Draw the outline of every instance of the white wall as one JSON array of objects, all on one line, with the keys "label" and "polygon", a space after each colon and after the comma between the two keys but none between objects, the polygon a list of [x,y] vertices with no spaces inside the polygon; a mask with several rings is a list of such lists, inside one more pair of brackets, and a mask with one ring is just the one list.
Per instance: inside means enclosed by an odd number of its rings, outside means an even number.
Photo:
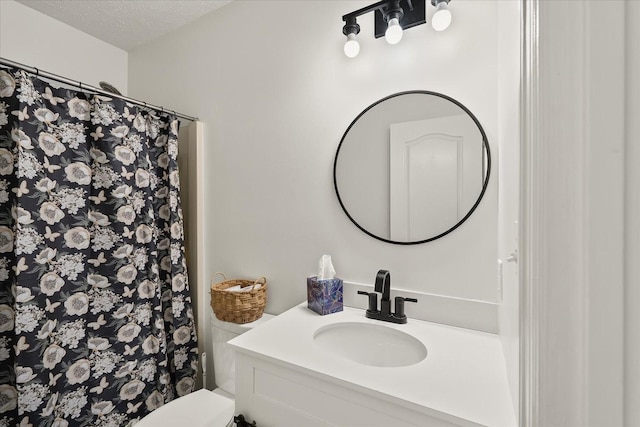
[{"label": "white wall", "polygon": [[0,57],[50,72],[97,87],[100,81],[106,81],[119,89],[121,93],[126,94],[128,78],[128,53],[120,49],[12,0],[0,0]]},{"label": "white wall", "polygon": [[372,15],[361,19],[361,55],[352,61],[343,55],[342,16],[370,2],[282,1],[236,1],[164,38],[129,53],[131,95],[200,117],[206,126],[205,153],[209,166],[207,181],[208,206],[207,249],[211,272],[221,270],[231,276],[267,276],[271,285],[269,310],[277,313],[305,299],[305,277],[315,272],[317,259],[324,253],[332,254],[339,276],[350,281],[372,283],[378,268],[390,269],[395,287],[488,301],[496,301],[496,177],[492,177],[489,190],[478,211],[458,230],[447,238],[420,246],[401,247],[375,241],[355,228],[341,211],[334,194],[331,174],[334,154],[342,134],[353,118],[373,101],[402,90],[424,89],[442,92],[456,98],[474,112],[485,129],[495,154],[497,134],[496,15],[497,2],[491,1],[460,1],[451,5],[455,19],[449,30],[438,35],[427,24],[407,31],[401,43],[393,47],[372,37]]},{"label": "white wall", "polygon": [[[368,1],[246,1],[238,0],[158,40],[129,53],[130,96],[199,117],[205,124],[206,196],[205,242],[206,277],[219,270],[229,277],[267,277],[270,282],[268,312],[279,313],[306,299],[306,276],[314,274],[319,256],[331,253],[338,276],[350,282],[373,283],[377,270],[384,268],[392,271],[392,287],[476,300],[497,301],[497,184],[496,166],[498,139],[497,10],[503,2],[459,0],[451,4],[454,20],[447,32],[437,33],[427,24],[406,31],[402,43],[391,47],[382,39],[373,39],[373,15],[360,18],[361,55],[352,60],[343,55],[342,15],[372,3]],[[413,89],[437,91],[455,98],[474,113],[486,131],[495,160],[488,192],[477,210],[464,225],[443,239],[417,246],[396,246],[377,241],[358,230],[343,213],[334,194],[332,175],[333,158],[339,142],[348,125],[367,105],[390,94]],[[201,283],[202,295],[207,298],[208,283]]]},{"label": "white wall", "polygon": [[626,94],[626,124],[625,169],[626,173],[625,206],[625,347],[625,395],[624,426],[640,426],[640,364],[637,359],[640,352],[640,283],[640,225],[640,146],[638,142],[640,138],[640,90],[640,28],[637,24],[640,20],[640,2],[631,2],[626,3]]}]

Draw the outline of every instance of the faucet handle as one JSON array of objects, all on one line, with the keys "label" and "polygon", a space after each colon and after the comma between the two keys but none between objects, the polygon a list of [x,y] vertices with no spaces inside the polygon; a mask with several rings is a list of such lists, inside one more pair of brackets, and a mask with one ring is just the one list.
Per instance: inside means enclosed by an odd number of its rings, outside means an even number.
[{"label": "faucet handle", "polygon": [[361,291],[357,291],[358,294],[363,295],[367,295],[369,299],[368,306],[368,312],[377,312],[377,294],[374,292],[368,293],[370,292]]},{"label": "faucet handle", "polygon": [[395,312],[394,316],[400,318],[406,318],[406,316],[404,312],[404,303],[407,302],[414,302],[414,303],[418,302],[418,300],[414,298],[407,298],[399,296],[398,296],[396,297],[395,298]]}]

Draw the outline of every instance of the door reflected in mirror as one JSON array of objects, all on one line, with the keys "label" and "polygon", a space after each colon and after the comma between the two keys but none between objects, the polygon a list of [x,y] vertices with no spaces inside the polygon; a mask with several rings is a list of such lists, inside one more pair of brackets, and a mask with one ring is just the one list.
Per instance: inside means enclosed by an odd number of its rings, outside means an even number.
[{"label": "door reflected in mirror", "polygon": [[459,227],[475,210],[485,192],[490,174],[491,158],[486,136],[479,122],[469,110],[454,99],[438,93],[423,91],[410,91],[391,95],[367,107],[348,127],[338,147],[334,163],[334,185],[339,202],[350,220],[366,234],[383,241],[399,244],[415,244],[428,242],[444,236]]}]

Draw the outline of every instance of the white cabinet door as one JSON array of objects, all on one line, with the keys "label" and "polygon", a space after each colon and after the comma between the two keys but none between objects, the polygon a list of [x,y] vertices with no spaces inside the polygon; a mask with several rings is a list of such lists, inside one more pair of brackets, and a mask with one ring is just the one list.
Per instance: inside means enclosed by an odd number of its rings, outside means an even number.
[{"label": "white cabinet door", "polygon": [[429,415],[372,395],[370,391],[356,389],[347,385],[336,384],[321,377],[304,373],[297,369],[291,369],[237,352],[236,369],[236,414],[242,414],[250,421],[256,421],[258,427],[393,427],[397,426],[410,427],[437,427],[478,426],[473,423],[458,423],[446,420],[449,416],[442,414]]}]

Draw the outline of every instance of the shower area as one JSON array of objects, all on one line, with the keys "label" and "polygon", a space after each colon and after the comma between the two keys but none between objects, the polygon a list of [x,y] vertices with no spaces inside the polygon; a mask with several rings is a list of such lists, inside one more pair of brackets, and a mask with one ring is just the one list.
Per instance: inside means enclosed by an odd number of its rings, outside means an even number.
[{"label": "shower area", "polygon": [[185,236],[177,158],[179,121],[177,114],[80,84],[59,86],[63,78],[0,59],[0,426],[129,426],[160,405],[194,390],[198,365],[197,337],[185,257]]}]

